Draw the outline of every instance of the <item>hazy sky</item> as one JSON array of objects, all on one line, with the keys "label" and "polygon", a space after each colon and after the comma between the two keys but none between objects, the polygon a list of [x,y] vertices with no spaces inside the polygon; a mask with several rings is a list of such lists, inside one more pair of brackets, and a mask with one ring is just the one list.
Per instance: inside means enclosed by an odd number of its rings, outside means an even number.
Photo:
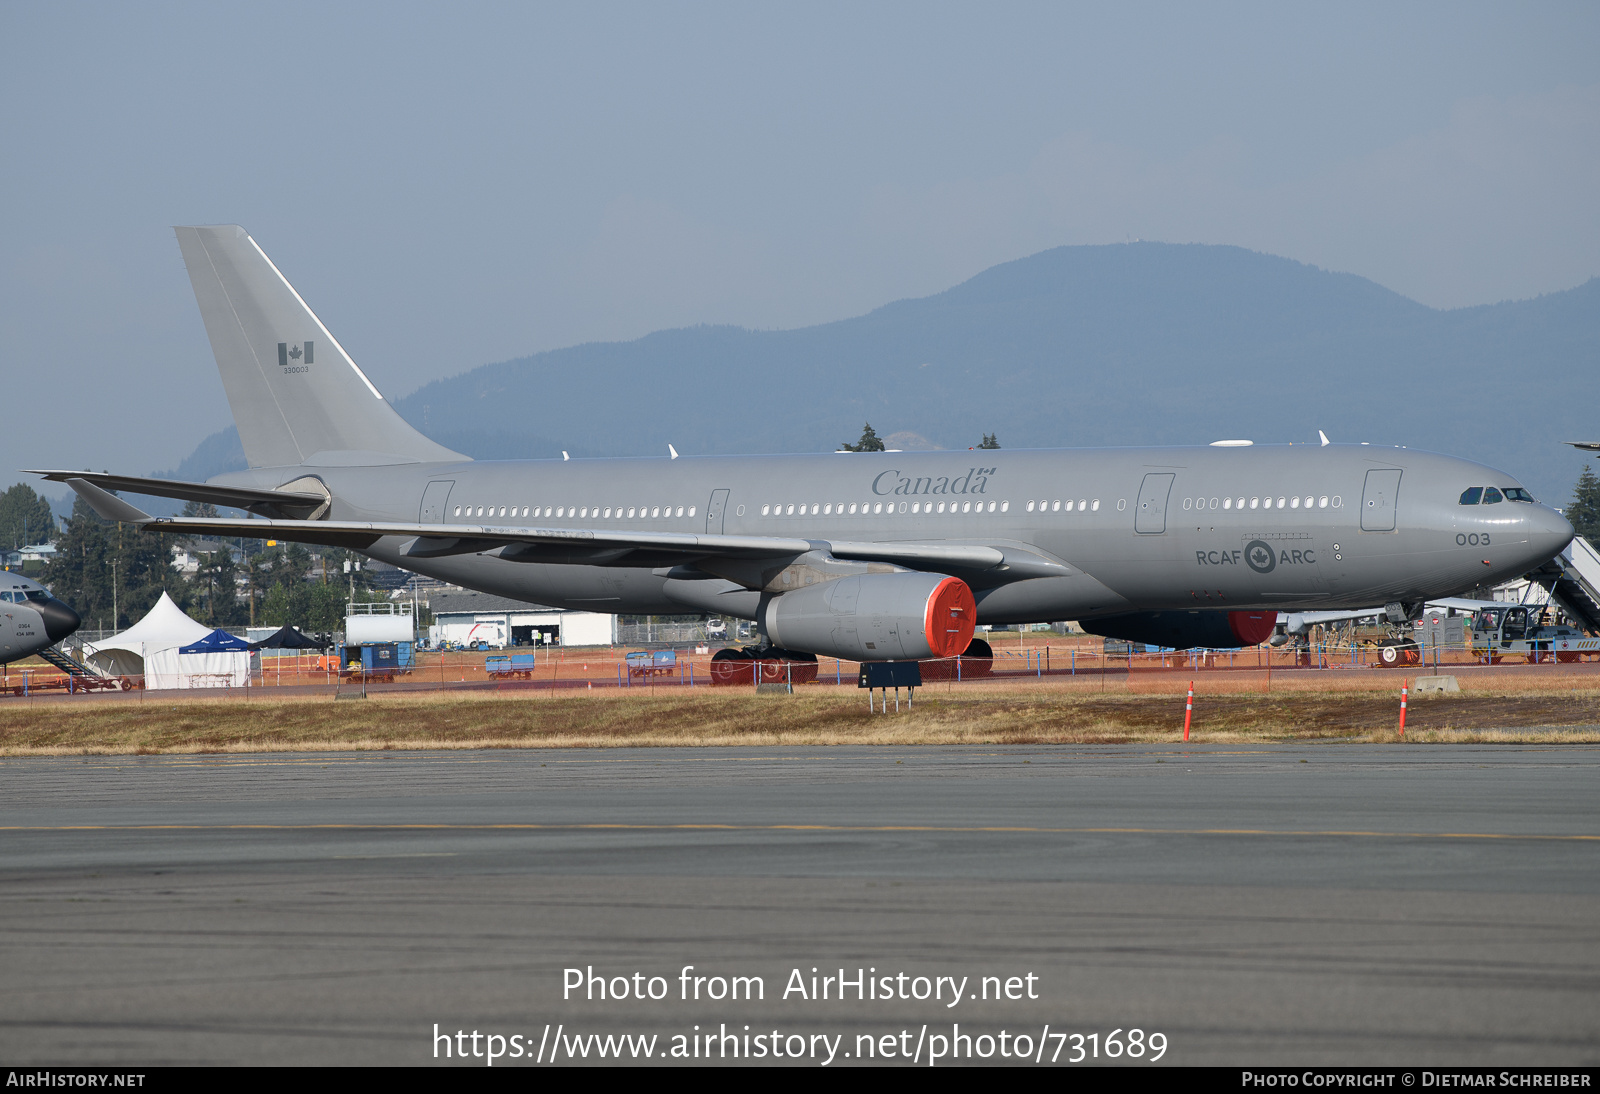
[{"label": "hazy sky", "polygon": [[175,465],[201,437],[231,421],[170,225],[243,223],[379,386],[396,397],[442,375],[548,348],[705,322],[784,328],[855,315],[892,300],[939,291],[991,265],[1058,245],[1142,239],[1235,244],[1365,276],[1432,306],[1459,307],[1569,288],[1600,272],[1600,4],[910,5],[26,4],[5,0],[0,10],[0,347],[9,409],[0,437],[0,487],[25,466],[87,466],[142,472]]}]

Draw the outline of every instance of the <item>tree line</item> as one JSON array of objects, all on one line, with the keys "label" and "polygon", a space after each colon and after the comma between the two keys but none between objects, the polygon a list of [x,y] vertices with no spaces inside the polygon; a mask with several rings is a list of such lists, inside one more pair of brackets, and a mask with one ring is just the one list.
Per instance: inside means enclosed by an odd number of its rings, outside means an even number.
[{"label": "tree line", "polygon": [[[864,424],[864,430],[859,440],[855,443],[844,442],[837,451],[860,452],[886,452],[886,445],[869,422]],[[984,433],[979,444],[973,448],[989,450],[1000,448],[996,434]]]},{"label": "tree line", "polygon": [[56,526],[50,503],[25,483],[18,483],[0,495],[0,549],[11,550],[48,541],[54,538]]},{"label": "tree line", "polygon": [[[237,630],[250,626],[296,626],[308,632],[340,631],[352,587],[343,562],[360,557],[342,549],[280,543],[269,546],[265,540],[236,538],[215,542],[211,551],[198,551],[193,537],[144,531],[134,525],[103,520],[79,497],[56,539],[56,552],[40,577],[54,595],[77,610],[88,629],[120,630],[141,619],[165,592],[187,615],[211,627]],[[198,560],[198,569],[186,576],[176,567],[173,546],[186,547]],[[365,571],[355,573],[357,599],[387,599],[366,586]],[[185,510],[186,516],[217,516],[215,507],[192,502]]]}]

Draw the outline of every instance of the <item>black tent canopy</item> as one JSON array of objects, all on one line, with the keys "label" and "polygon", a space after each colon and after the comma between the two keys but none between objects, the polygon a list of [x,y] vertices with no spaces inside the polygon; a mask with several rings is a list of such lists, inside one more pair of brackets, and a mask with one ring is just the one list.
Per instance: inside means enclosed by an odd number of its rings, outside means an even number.
[{"label": "black tent canopy", "polygon": [[313,649],[320,650],[326,648],[324,644],[302,633],[291,626],[285,625],[276,632],[264,639],[249,644],[252,650],[269,649]]}]

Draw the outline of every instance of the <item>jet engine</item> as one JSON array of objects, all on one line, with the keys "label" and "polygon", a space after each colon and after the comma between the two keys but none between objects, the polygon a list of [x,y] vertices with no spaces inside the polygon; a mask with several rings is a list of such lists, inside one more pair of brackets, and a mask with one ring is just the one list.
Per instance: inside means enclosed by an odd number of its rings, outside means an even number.
[{"label": "jet engine", "polygon": [[1213,611],[1129,613],[1081,621],[1082,628],[1089,633],[1107,637],[1179,649],[1194,648],[1239,648],[1257,645],[1272,636],[1277,620],[1277,611]]},{"label": "jet engine", "polygon": [[953,577],[917,572],[851,576],[780,594],[761,607],[761,624],[773,645],[856,661],[914,660],[953,657],[966,650],[975,630],[976,604],[968,585]]}]

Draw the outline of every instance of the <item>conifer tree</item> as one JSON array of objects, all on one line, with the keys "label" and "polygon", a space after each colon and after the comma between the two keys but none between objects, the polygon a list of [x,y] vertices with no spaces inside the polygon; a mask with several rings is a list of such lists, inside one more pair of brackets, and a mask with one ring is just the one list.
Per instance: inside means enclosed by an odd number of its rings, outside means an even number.
[{"label": "conifer tree", "polygon": [[870,423],[866,423],[859,442],[853,445],[845,442],[841,447],[841,451],[860,452],[882,452],[886,450],[886,445],[878,436]]},{"label": "conifer tree", "polygon": [[1600,543],[1600,480],[1592,472],[1590,466],[1586,464],[1576,483],[1573,500],[1564,513],[1579,535],[1593,543]]},{"label": "conifer tree", "polygon": [[181,609],[188,606],[189,590],[172,565],[171,541],[164,535],[102,519],[79,497],[57,543],[57,552],[44,571],[43,580],[55,596],[73,607],[91,628],[121,629],[140,619],[166,591]]},{"label": "conifer tree", "polygon": [[48,501],[25,483],[17,483],[0,495],[0,549],[13,549],[28,545],[50,541],[55,536],[55,522]]}]

